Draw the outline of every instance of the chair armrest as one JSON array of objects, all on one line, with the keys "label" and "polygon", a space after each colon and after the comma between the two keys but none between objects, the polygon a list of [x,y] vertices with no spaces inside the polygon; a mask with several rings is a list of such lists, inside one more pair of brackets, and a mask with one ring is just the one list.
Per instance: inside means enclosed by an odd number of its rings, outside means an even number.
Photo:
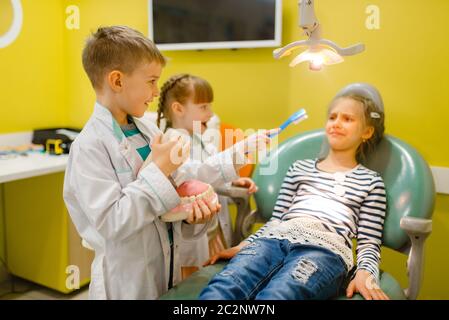
[{"label": "chair armrest", "polygon": [[248,189],[246,188],[239,187],[233,186],[228,186],[224,187],[216,188],[215,190],[218,195],[225,196],[229,197],[233,199],[237,198],[242,199],[249,199]]},{"label": "chair armrest", "polygon": [[410,217],[403,217],[400,222],[400,226],[408,235],[411,241],[411,247],[408,254],[407,265],[407,272],[409,280],[409,287],[403,291],[408,299],[415,300],[418,296],[422,281],[424,260],[424,244],[426,239],[430,234],[432,230],[432,220]]},{"label": "chair armrest", "polygon": [[250,209],[249,202],[250,196],[247,188],[238,187],[234,186],[228,186],[224,187],[218,188],[215,190],[218,195],[230,197],[234,202],[237,206],[237,214],[235,227],[233,232],[232,241],[232,246],[239,244],[246,236],[247,230],[245,230],[249,227],[245,227],[247,224],[247,217],[249,213]]}]

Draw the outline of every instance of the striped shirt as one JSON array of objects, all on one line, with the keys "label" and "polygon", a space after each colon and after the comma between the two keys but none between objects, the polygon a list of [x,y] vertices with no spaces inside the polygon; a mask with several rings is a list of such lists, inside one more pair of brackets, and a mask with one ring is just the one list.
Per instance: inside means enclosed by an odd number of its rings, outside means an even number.
[{"label": "striped shirt", "polygon": [[363,166],[359,165],[350,171],[334,173],[325,172],[317,168],[318,160],[299,160],[292,164],[285,177],[275,205],[272,217],[269,222],[246,240],[251,242],[260,237],[265,237],[267,231],[294,219],[300,223],[301,219],[318,221],[328,231],[339,235],[346,246],[352,250],[352,239],[357,239],[357,269],[363,269],[368,271],[378,279],[379,273],[380,251],[386,208],[386,195],[383,180],[379,174]]}]

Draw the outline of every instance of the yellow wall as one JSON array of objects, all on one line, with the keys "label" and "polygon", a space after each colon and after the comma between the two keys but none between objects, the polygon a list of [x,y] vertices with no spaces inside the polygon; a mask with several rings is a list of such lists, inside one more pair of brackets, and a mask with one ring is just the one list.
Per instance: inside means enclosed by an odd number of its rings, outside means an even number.
[{"label": "yellow wall", "polygon": [[[343,64],[332,66],[321,72],[315,73],[307,71],[307,64],[291,70],[290,93],[290,107],[292,112],[298,104],[307,106],[311,114],[308,125],[318,127],[324,124],[326,108],[329,102],[338,90],[349,83],[359,81],[372,83],[379,89],[384,100],[386,115],[386,128],[387,132],[406,141],[418,149],[432,165],[449,167],[449,148],[444,148],[449,137],[446,124],[449,116],[449,92],[447,88],[449,81],[449,64],[447,60],[449,45],[448,36],[449,0],[428,0],[425,5],[418,1],[397,0],[393,1],[363,1],[357,0],[345,1],[317,0],[316,5],[317,15],[323,26],[323,37],[334,41],[341,46],[348,46],[362,41],[366,46],[366,51],[359,55],[347,57]],[[371,4],[379,5],[380,13],[380,30],[368,30],[365,26],[365,8]],[[300,38],[300,32],[296,27],[295,38]]]},{"label": "yellow wall", "polygon": [[[1,90],[0,99],[0,133],[20,131],[28,131],[38,127],[59,126],[66,124],[68,108],[66,104],[65,65],[63,14],[63,5],[61,1],[47,0],[22,0],[24,20],[22,30],[18,38],[9,46],[0,50],[0,86]],[[0,7],[1,17],[5,18],[0,20],[0,33],[4,34],[9,27],[12,20],[12,9],[9,1],[0,1]]]},{"label": "yellow wall", "polygon": [[[309,120],[283,133],[282,140],[300,131],[319,128],[324,124],[327,104],[339,89],[350,82],[361,81],[373,83],[381,92],[385,103],[387,132],[408,142],[419,150],[431,165],[449,167],[449,156],[447,124],[449,117],[449,64],[446,57],[449,50],[448,34],[449,4],[448,0],[432,0],[427,2],[399,0],[348,0],[344,1],[316,0],[317,17],[323,25],[323,37],[336,41],[341,47],[360,42],[365,42],[366,51],[359,55],[347,58],[343,64],[329,67],[318,73],[310,72],[305,64],[290,70],[288,63],[293,58],[285,58],[279,61],[272,59],[271,49],[255,49],[177,52],[165,52],[171,61],[164,70],[161,83],[173,73],[190,72],[207,78],[214,87],[216,98],[213,108],[223,121],[245,128],[275,127],[298,107],[306,107],[310,115]],[[84,39],[100,25],[125,24],[138,29],[147,34],[147,1],[67,0],[23,0],[25,15],[24,25],[21,35],[13,45],[0,51],[0,64],[3,75],[0,84],[3,89],[0,98],[0,132],[27,130],[39,126],[68,124],[81,127],[90,116],[95,98],[88,81],[82,70],[80,57]],[[449,196],[438,195],[434,217],[434,230],[427,244],[426,270],[421,298],[449,298],[449,258],[444,249],[448,245],[449,223]],[[297,26],[297,0],[284,0],[283,44],[303,37]],[[384,267],[405,282],[403,275],[405,260],[403,256],[384,249]],[[67,5],[78,5],[81,13],[81,30],[67,30],[64,26],[65,15],[64,10]],[[381,30],[366,30],[365,25],[365,8],[372,4],[380,6]],[[7,28],[0,22],[0,33]],[[5,8],[0,1],[0,13]],[[149,108],[154,111],[156,103]]]},{"label": "yellow wall", "polygon": [[[63,7],[62,2],[51,0],[22,0],[24,21],[21,32],[16,40],[9,46],[0,50],[0,134],[21,131],[29,131],[35,128],[66,125],[67,121],[66,89],[64,80],[65,56],[64,50]],[[0,5],[0,34],[3,35],[9,28],[12,22],[12,7],[9,1],[1,0]],[[4,261],[6,257],[4,238],[4,218],[2,210],[4,200],[0,198],[0,260]],[[6,278],[4,274],[4,266],[0,262],[0,282]],[[4,190],[2,184],[0,190]]]},{"label": "yellow wall", "polygon": [[[172,74],[180,72],[189,72],[206,78],[213,86],[215,93],[214,109],[223,121],[246,128],[268,127],[277,124],[287,117],[288,111],[287,103],[288,99],[288,70],[279,64],[274,63],[271,57],[271,49],[233,50],[166,52],[166,56],[171,60],[163,72],[160,85]],[[68,37],[69,87],[76,89],[69,92],[69,119],[73,125],[83,125],[91,113],[94,101],[94,96],[87,78],[83,73],[80,59],[83,43],[89,32],[94,30],[100,25],[124,24],[135,28],[148,35],[147,0],[134,0],[132,6],[127,2],[112,2],[105,0],[78,0],[69,2],[79,6],[81,13],[81,29],[67,32]],[[149,109],[156,112],[156,102]],[[254,111],[260,115],[262,110],[264,115],[254,117]]]}]

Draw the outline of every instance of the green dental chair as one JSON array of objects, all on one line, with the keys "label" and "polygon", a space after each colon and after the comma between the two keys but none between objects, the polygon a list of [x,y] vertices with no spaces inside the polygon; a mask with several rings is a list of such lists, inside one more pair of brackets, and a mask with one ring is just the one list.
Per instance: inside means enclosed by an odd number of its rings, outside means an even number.
[{"label": "green dental chair", "polygon": [[[408,288],[403,290],[395,279],[385,271],[380,271],[380,287],[392,299],[416,299],[422,282],[424,251],[424,242],[431,232],[432,224],[431,217],[433,212],[435,197],[435,189],[432,175],[429,167],[425,161],[413,147],[394,137],[386,135],[368,161],[364,165],[380,173],[384,179],[387,195],[387,211],[383,236],[383,246],[408,255],[407,266],[409,282]],[[281,144],[266,157],[256,168],[252,177],[260,189],[254,196],[257,209],[250,212],[248,196],[245,189],[239,188],[218,191],[233,198],[237,204],[238,210],[234,239],[234,245],[238,243],[249,235],[252,225],[256,222],[265,222],[270,218],[284,177],[291,164],[298,159],[317,158],[323,151],[324,130],[317,130],[303,133],[293,137]],[[226,265],[227,261],[221,261],[216,264],[202,269],[167,292],[159,299],[172,300],[192,300],[197,299],[201,291],[208,283],[210,279]],[[370,97],[383,109],[382,100],[374,88],[366,84],[352,84],[342,90],[341,94],[349,91]],[[364,299],[359,295],[354,295],[353,299]],[[334,299],[347,299],[344,295]]]}]

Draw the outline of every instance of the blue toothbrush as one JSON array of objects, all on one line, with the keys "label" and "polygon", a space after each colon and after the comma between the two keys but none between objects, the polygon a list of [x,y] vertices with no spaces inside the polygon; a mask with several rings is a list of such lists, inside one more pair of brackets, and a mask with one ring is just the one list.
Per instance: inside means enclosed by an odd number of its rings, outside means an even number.
[{"label": "blue toothbrush", "polygon": [[296,124],[295,125],[304,120],[308,118],[307,114],[305,110],[306,109],[300,109],[292,115],[279,127],[281,129],[275,133],[272,134],[268,136],[271,138],[272,138],[280,133],[284,130],[292,123]]}]

